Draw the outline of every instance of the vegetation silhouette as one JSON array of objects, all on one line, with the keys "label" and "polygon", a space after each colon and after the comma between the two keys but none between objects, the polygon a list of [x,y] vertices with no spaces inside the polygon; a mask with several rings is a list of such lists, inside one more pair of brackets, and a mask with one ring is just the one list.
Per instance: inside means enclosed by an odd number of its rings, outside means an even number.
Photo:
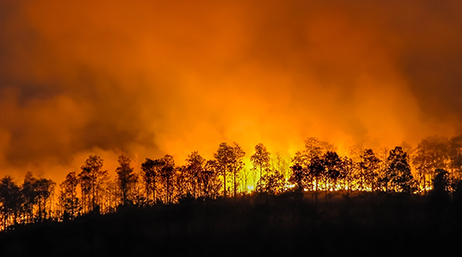
[{"label": "vegetation silhouette", "polygon": [[[170,154],[158,159],[145,158],[138,173],[127,156],[121,155],[118,159],[119,165],[114,172],[114,179],[103,167],[103,159],[91,154],[81,167],[81,173],[69,172],[55,196],[55,182],[44,178],[36,178],[28,171],[21,186],[8,176],[0,179],[0,200],[1,220],[0,245],[2,255],[27,256],[34,254],[63,255],[134,255],[153,253],[170,256],[192,254],[210,255],[263,254],[293,255],[301,251],[322,255],[331,255],[344,253],[369,254],[379,248],[390,254],[404,251],[426,253],[429,249],[440,250],[437,245],[461,239],[462,189],[460,160],[462,148],[458,138],[444,140],[432,138],[424,140],[409,154],[399,145],[380,157],[371,149],[361,149],[356,156],[339,156],[334,146],[312,137],[305,141],[305,148],[297,152],[292,159],[292,166],[272,163],[271,155],[263,144],[258,144],[250,159],[253,168],[247,171],[243,159],[245,153],[238,144],[221,143],[212,160],[206,160],[195,150],[188,156],[184,165],[178,166]],[[248,189],[248,181],[253,178],[255,189]],[[319,192],[323,193],[325,201],[318,201]],[[421,248],[413,248],[417,244],[426,246]],[[234,197],[227,196],[230,189]]]}]

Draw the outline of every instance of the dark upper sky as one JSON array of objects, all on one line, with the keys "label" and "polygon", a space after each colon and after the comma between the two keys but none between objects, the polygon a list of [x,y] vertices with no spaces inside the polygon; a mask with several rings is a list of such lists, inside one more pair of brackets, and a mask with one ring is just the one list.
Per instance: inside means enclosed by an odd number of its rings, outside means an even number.
[{"label": "dark upper sky", "polygon": [[424,137],[432,135],[453,136],[461,133],[462,109],[462,14],[462,2],[458,1],[132,1],[92,1],[86,5],[79,1],[23,1],[0,1],[0,167],[3,173],[23,173],[27,170],[44,174],[59,172],[59,176],[79,167],[88,153],[97,153],[108,159],[123,151],[136,160],[170,153],[181,161],[188,152],[198,150],[209,158],[222,141],[238,141],[248,153],[256,143],[263,142],[272,151],[290,153],[300,147],[307,136],[315,136],[339,145],[340,150],[355,142],[373,146],[392,146],[405,141],[414,144]]}]

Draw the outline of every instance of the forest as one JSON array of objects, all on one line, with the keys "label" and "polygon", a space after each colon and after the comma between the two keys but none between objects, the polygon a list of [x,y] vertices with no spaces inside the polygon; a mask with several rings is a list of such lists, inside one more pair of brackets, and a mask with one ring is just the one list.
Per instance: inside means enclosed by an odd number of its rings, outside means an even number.
[{"label": "forest", "polygon": [[[327,199],[329,195],[334,193],[347,196],[359,192],[376,192],[388,194],[427,195],[432,189],[447,192],[448,197],[461,188],[462,162],[462,136],[449,139],[437,137],[430,137],[423,140],[413,149],[408,146],[397,146],[391,150],[383,149],[380,153],[370,149],[357,149],[348,156],[339,156],[334,145],[311,137],[304,142],[305,147],[292,156],[290,165],[279,155],[273,157],[263,144],[257,144],[250,156],[251,169],[246,169],[244,159],[245,153],[237,143],[221,143],[211,160],[206,160],[196,151],[190,153],[184,165],[176,166],[173,157],[169,155],[156,159],[146,158],[137,172],[131,165],[131,160],[122,154],[118,159],[119,165],[114,172],[112,180],[108,170],[104,170],[103,161],[98,155],[90,155],[80,168],[80,172],[69,172],[60,184],[45,178],[36,178],[31,172],[27,173],[22,183],[17,183],[10,175],[0,179],[1,229],[8,230],[17,226],[49,220],[56,221],[66,221],[90,213],[107,214],[116,212],[121,206],[152,206],[158,204],[177,204],[183,199],[211,199],[232,198],[261,193],[272,195],[279,195],[288,192],[298,191],[310,193],[315,202],[319,199]],[[255,182],[253,186],[249,186],[252,176]]]},{"label": "forest", "polygon": [[[306,140],[303,148],[291,158],[290,165],[277,153],[274,158],[263,144],[257,144],[250,156],[250,167],[246,170],[243,149],[236,143],[220,143],[213,159],[207,160],[195,151],[189,154],[184,165],[177,166],[172,156],[166,155],[157,159],[146,158],[137,172],[128,157],[120,154],[113,176],[104,168],[103,159],[96,155],[89,155],[78,172],[69,172],[59,185],[50,179],[34,177],[31,171],[27,173],[22,183],[17,183],[9,175],[0,180],[1,221],[0,244],[2,256],[30,256],[34,254],[53,256],[117,256],[155,254],[169,256],[200,255],[204,256],[267,255],[294,255],[302,251],[325,256],[344,254],[368,255],[379,250],[384,254],[406,253],[415,255],[429,252],[453,253],[457,241],[461,239],[462,223],[462,184],[461,180],[462,136],[449,139],[434,137],[424,139],[413,149],[405,144],[388,150],[352,149],[350,156],[339,156],[334,145],[311,137]],[[250,186],[253,178],[255,187]]]}]

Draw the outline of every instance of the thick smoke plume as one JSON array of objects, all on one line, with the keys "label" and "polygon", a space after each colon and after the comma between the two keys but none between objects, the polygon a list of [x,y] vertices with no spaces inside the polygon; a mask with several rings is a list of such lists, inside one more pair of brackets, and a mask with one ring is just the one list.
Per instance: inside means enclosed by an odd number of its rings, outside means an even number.
[{"label": "thick smoke plume", "polygon": [[193,1],[93,1],[87,4],[77,1],[1,1],[0,9],[0,173],[22,175],[28,170],[60,179],[69,171],[78,169],[90,152],[115,160],[117,154],[124,153],[136,160],[170,153],[180,162],[194,149],[210,159],[220,142],[237,141],[249,154],[257,143],[262,142],[272,151],[289,155],[302,146],[305,138],[315,136],[335,144],[344,149],[354,143],[392,146],[405,141],[413,145],[424,137],[433,135],[452,136],[460,133],[462,116],[462,47],[461,1],[347,1]]}]

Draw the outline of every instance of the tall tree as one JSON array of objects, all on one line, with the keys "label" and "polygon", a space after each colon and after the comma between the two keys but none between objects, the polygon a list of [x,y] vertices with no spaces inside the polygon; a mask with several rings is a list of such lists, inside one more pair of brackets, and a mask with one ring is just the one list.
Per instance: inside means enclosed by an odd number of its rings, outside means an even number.
[{"label": "tall tree", "polygon": [[3,218],[3,223],[6,228],[9,224],[10,217],[15,225],[17,222],[18,213],[22,205],[24,200],[22,196],[20,188],[13,180],[10,176],[6,176],[0,180],[0,196],[1,210]]},{"label": "tall tree", "polygon": [[154,160],[147,158],[146,158],[145,162],[141,163],[142,175],[145,186],[146,198],[148,203],[152,201],[155,202],[157,201],[156,194],[157,189],[156,186],[157,177],[159,173],[160,161],[158,160]]},{"label": "tall tree", "polygon": [[259,173],[259,179],[257,185],[258,186],[261,184],[262,180],[263,171],[267,172],[270,168],[270,154],[262,143],[260,143],[255,146],[255,150],[254,154],[250,157],[250,160],[252,164],[253,165],[252,170],[260,172]]},{"label": "tall tree", "polygon": [[218,149],[214,156],[217,161],[217,166],[220,173],[223,177],[224,185],[224,196],[226,199],[227,193],[227,187],[226,189],[227,178],[226,177],[227,173],[231,173],[233,176],[233,182],[234,196],[238,195],[237,194],[237,181],[238,173],[243,169],[244,165],[243,158],[245,153],[240,146],[236,143],[229,145],[225,142],[220,144]]},{"label": "tall tree", "polygon": [[416,184],[411,173],[411,169],[408,162],[408,158],[407,153],[403,151],[401,147],[398,146],[391,150],[388,157],[388,167],[386,175],[386,188],[388,188],[388,184],[394,192],[406,193],[410,193],[414,191]]},{"label": "tall tree", "polygon": [[297,163],[290,167],[291,171],[292,171],[290,176],[288,182],[295,185],[296,186],[296,190],[301,191],[304,189],[304,181],[307,176],[307,169],[303,168],[301,165]]},{"label": "tall tree", "polygon": [[342,157],[342,167],[339,178],[340,178],[343,183],[343,187],[346,191],[347,189],[347,194],[349,194],[351,190],[351,186],[353,181],[354,181],[354,174],[355,170],[357,167],[357,165],[352,158],[345,156],[346,157]]},{"label": "tall tree", "polygon": [[200,185],[199,181],[204,170],[204,166],[206,161],[197,151],[194,151],[190,154],[189,154],[187,159],[186,160],[185,172],[187,175],[187,182],[185,182],[189,185],[189,189],[187,190],[192,197],[197,198],[200,193]]},{"label": "tall tree", "polygon": [[342,165],[343,164],[341,159],[336,152],[331,151],[327,151],[323,156],[322,160],[325,168],[326,176],[326,191],[329,190],[329,184],[331,188],[334,191],[337,185],[337,181],[341,175]]},{"label": "tall tree", "polygon": [[175,169],[175,165],[174,161],[173,156],[169,155],[165,155],[164,157],[160,159],[159,163],[161,164],[160,175],[161,178],[165,187],[166,201],[164,202],[168,203],[171,203],[171,199],[173,186],[173,180]]},{"label": "tall tree", "polygon": [[47,204],[52,198],[54,191],[55,182],[54,182],[50,179],[41,178],[36,180],[36,184],[35,189],[37,194],[38,212],[38,217],[40,221],[42,221],[50,217],[51,217],[51,208],[47,208]]},{"label": "tall tree", "polygon": [[239,173],[243,170],[244,166],[243,158],[245,155],[245,153],[241,147],[235,142],[234,141],[232,148],[232,156],[231,169],[233,176],[233,181],[234,197],[236,197],[237,196],[238,180]]},{"label": "tall tree", "polygon": [[376,156],[372,149],[365,149],[361,156],[361,160],[359,164],[360,170],[359,168],[360,184],[360,189],[363,190],[367,188],[371,189],[374,192],[377,186],[378,172],[379,167],[380,159],[376,157]]},{"label": "tall tree", "polygon": [[136,183],[136,177],[134,173],[134,169],[130,166],[130,159],[125,156],[121,155],[118,157],[118,161],[119,165],[116,169],[117,178],[118,186],[120,190],[121,194],[121,200],[124,205],[125,205],[131,200],[130,193],[134,188]]},{"label": "tall tree", "polygon": [[27,172],[21,189],[21,192],[24,198],[24,204],[23,206],[25,217],[24,221],[28,223],[33,222],[34,218],[34,214],[33,212],[35,204],[36,206],[37,200],[37,192],[35,188],[37,179],[33,176],[31,172]]},{"label": "tall tree", "polygon": [[78,178],[75,172],[69,172],[66,176],[65,180],[60,184],[60,193],[59,200],[61,205],[64,210],[64,216],[71,219],[75,218],[79,210],[79,200],[77,196],[77,192]]},{"label": "tall tree", "polygon": [[216,158],[218,171],[223,177],[223,184],[224,184],[223,188],[224,192],[223,195],[225,199],[227,196],[227,188],[226,184],[227,182],[227,178],[226,176],[229,171],[230,173],[230,164],[233,160],[233,151],[231,146],[230,146],[225,142],[222,143],[221,142],[217,151],[214,155],[215,160]]},{"label": "tall tree", "polygon": [[335,151],[335,147],[327,142],[323,141],[320,140],[315,137],[309,137],[309,138],[305,140],[305,142],[304,149],[296,152],[294,157],[291,161],[295,164],[296,163],[302,166],[303,167],[307,167],[312,159],[316,157],[320,157],[328,151]]},{"label": "tall tree", "polygon": [[100,156],[94,155],[90,155],[85,162],[83,166],[81,166],[81,173],[78,175],[82,190],[82,198],[85,199],[87,210],[94,211],[99,211],[99,197],[103,188],[104,183],[106,182],[108,173],[107,170],[102,170],[103,162]]},{"label": "tall tree", "polygon": [[201,187],[203,192],[203,196],[207,198],[217,198],[219,195],[220,190],[222,185],[219,179],[218,165],[216,160],[207,160],[204,166],[203,173],[202,171],[199,175],[199,183]]},{"label": "tall tree", "polygon": [[[435,174],[434,171],[438,169],[448,169],[447,163],[449,163],[451,151],[449,147],[449,142],[447,139],[438,137],[429,137],[422,140],[417,146],[414,153],[414,158],[412,158],[412,162],[417,172],[419,178],[419,182],[426,193],[428,188],[431,186],[431,182]],[[456,151],[452,151],[452,153],[456,153]],[[456,156],[458,155],[451,155]]]},{"label": "tall tree", "polygon": [[[314,187],[317,191],[319,184],[319,180],[315,181],[316,177],[313,177],[314,173],[310,171],[309,166],[311,165],[311,161],[320,159],[326,152],[331,151],[335,151],[335,147],[327,142],[319,140],[315,137],[310,137],[305,140],[304,149],[296,152],[294,157],[292,159],[293,167],[301,166],[303,171],[307,171],[303,174],[307,175],[304,178],[305,183],[305,188],[309,188],[312,191]],[[317,165],[315,163],[313,167]]]},{"label": "tall tree", "polygon": [[321,179],[325,171],[325,167],[322,159],[316,156],[317,157],[315,157],[311,159],[307,169],[309,176],[311,176],[315,181],[315,189],[314,187],[315,192],[317,192],[319,184],[319,182]]}]

